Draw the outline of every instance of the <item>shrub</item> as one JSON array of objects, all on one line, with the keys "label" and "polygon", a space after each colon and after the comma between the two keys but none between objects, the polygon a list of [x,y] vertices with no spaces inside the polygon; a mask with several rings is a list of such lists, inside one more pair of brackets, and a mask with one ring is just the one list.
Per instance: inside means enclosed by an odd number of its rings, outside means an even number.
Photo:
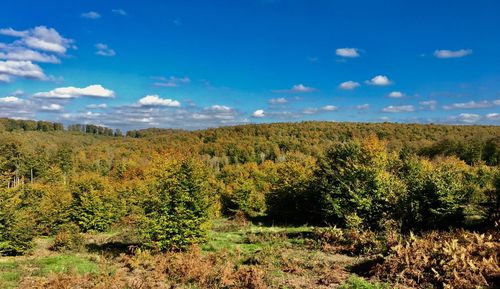
[{"label": "shrub", "polygon": [[192,160],[171,160],[161,164],[156,171],[151,187],[151,199],[145,203],[145,218],[141,227],[141,233],[143,240],[143,245],[163,251],[174,249],[185,249],[192,245],[205,239],[209,205],[208,201],[210,190],[205,171],[201,164]]},{"label": "shrub", "polygon": [[54,239],[54,241],[51,247],[51,250],[60,251],[80,251],[83,249],[85,242],[84,238],[80,231],[79,227],[74,224],[70,223],[62,226],[57,234]]}]

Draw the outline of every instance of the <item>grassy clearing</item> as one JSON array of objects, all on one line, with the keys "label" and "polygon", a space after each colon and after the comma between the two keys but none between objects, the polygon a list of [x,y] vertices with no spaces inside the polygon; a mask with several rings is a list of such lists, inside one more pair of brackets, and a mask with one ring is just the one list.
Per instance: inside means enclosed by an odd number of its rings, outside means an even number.
[{"label": "grassy clearing", "polygon": [[[116,231],[99,234],[85,234],[88,251],[79,253],[59,253],[48,250],[52,240],[47,238],[36,240],[36,246],[31,255],[23,257],[8,257],[0,258],[0,288],[15,288],[20,285],[30,289],[31,284],[36,284],[41,288],[59,288],[64,285],[68,288],[94,288],[98,285],[107,289],[111,283],[116,288],[142,288],[136,284],[146,284],[152,288],[169,288],[173,286],[177,288],[254,288],[334,288],[341,285],[347,289],[355,288],[380,289],[390,287],[380,284],[370,283],[361,278],[348,278],[353,275],[348,268],[364,259],[324,251],[308,246],[315,228],[305,226],[297,227],[271,226],[256,225],[249,222],[238,222],[225,219],[214,220],[206,243],[191,252],[154,255],[146,251],[139,251],[133,254],[125,247],[116,247],[121,242],[121,233]],[[116,249],[119,254],[108,254],[110,249]]]}]

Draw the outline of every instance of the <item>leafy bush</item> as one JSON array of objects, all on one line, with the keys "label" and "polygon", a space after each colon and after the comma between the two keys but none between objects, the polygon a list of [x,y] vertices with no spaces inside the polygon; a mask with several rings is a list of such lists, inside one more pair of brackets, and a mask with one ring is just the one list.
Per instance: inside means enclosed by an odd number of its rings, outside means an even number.
[{"label": "leafy bush", "polygon": [[22,254],[29,250],[32,246],[32,240],[35,235],[33,219],[26,208],[22,208],[22,201],[18,191],[11,189],[0,189],[0,255],[17,255]]},{"label": "leafy bush", "polygon": [[447,234],[434,231],[419,237],[412,235],[406,240],[402,240],[398,245],[394,246],[382,264],[376,266],[373,271],[376,276],[396,281],[412,287],[426,288],[433,286],[440,288],[475,288],[483,286],[495,287],[500,285],[492,282],[500,272],[499,261],[500,253],[500,241],[491,235],[480,234],[463,231]]},{"label": "leafy bush", "polygon": [[70,223],[62,226],[59,231],[56,235],[53,243],[50,250],[59,251],[80,251],[83,249],[85,242],[84,238],[80,231],[79,227],[74,224]]},{"label": "leafy bush", "polygon": [[154,175],[154,179],[151,185],[151,199],[145,202],[145,218],[141,228],[141,233],[146,247],[150,247],[162,251],[174,249],[186,249],[193,244],[205,240],[209,206],[208,202],[210,190],[205,171],[201,164],[192,160],[170,160],[160,164]]}]

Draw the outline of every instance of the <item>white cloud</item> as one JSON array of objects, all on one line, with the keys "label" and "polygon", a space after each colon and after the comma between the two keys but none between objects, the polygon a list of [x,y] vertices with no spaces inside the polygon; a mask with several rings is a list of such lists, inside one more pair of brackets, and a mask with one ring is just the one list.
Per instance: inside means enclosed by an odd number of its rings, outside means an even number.
[{"label": "white cloud", "polygon": [[29,61],[14,61],[9,60],[5,61],[0,61],[0,76],[3,75],[5,76],[5,83],[11,81],[10,76],[32,79],[46,80],[47,78],[42,69],[37,65]]},{"label": "white cloud", "polygon": [[116,52],[112,49],[108,47],[108,45],[101,43],[97,43],[96,45],[95,43],[96,50],[97,48],[96,54],[101,56],[105,56],[109,57],[117,55],[116,54]]},{"label": "white cloud", "polygon": [[336,55],[338,56],[350,58],[355,58],[360,56],[359,51],[357,48],[339,48],[337,49],[336,50]]},{"label": "white cloud", "polygon": [[438,58],[459,58],[472,54],[472,50],[470,49],[462,49],[458,50],[454,50],[456,51],[450,50],[437,50],[434,52],[434,56]]},{"label": "white cloud", "polygon": [[315,91],[316,89],[306,86],[302,84],[296,84],[298,85],[294,85],[291,89],[281,90],[274,90],[274,92],[294,93],[306,93]]},{"label": "white cloud", "polygon": [[3,104],[23,104],[25,102],[24,100],[14,96],[9,96],[1,98],[0,99],[0,103]]},{"label": "white cloud", "polygon": [[53,55],[44,54],[37,51],[22,47],[18,46],[7,46],[4,48],[4,52],[0,51],[0,59],[12,60],[21,61],[29,61],[47,63],[60,63],[60,59]]},{"label": "white cloud", "polygon": [[323,106],[321,109],[324,111],[334,111],[338,109],[336,106],[332,105],[325,105],[327,106]]},{"label": "white cloud", "polygon": [[402,92],[398,91],[394,91],[388,94],[389,99],[390,98],[401,98],[405,96]]},{"label": "white cloud", "polygon": [[258,110],[257,110],[252,113],[252,117],[257,118],[261,118],[265,117],[265,113],[264,110],[260,109]]},{"label": "white cloud", "polygon": [[57,112],[62,110],[64,108],[59,104],[52,104],[48,105],[45,105],[41,106],[40,110],[44,111],[53,112]]},{"label": "white cloud", "polygon": [[407,105],[395,106],[392,105],[385,107],[381,110],[384,112],[394,113],[407,112],[411,112],[415,111],[415,109],[413,105]]},{"label": "white cloud", "polygon": [[490,113],[486,115],[486,118],[489,120],[500,121],[500,113]]},{"label": "white cloud", "polygon": [[91,85],[84,88],[80,88],[69,86],[71,87],[65,87],[57,88],[48,92],[41,92],[34,94],[34,97],[40,98],[61,99],[69,99],[81,97],[109,98],[115,97],[114,91],[105,88],[101,85]]},{"label": "white cloud", "polygon": [[101,18],[101,15],[97,12],[93,11],[90,11],[88,12],[83,13],[82,12],[81,17],[89,19],[97,19]]},{"label": "white cloud", "polygon": [[463,113],[456,117],[452,117],[452,119],[454,119],[460,122],[469,123],[474,123],[480,120],[481,117],[477,114]]},{"label": "white cloud", "polygon": [[107,108],[107,104],[103,103],[104,104],[91,104],[86,106],[86,108],[91,109],[102,109]]},{"label": "white cloud", "polygon": [[159,98],[161,97],[158,95],[148,95],[140,99],[138,103],[142,106],[156,106],[175,107],[180,107],[180,102],[176,100]]},{"label": "white cloud", "polygon": [[128,14],[125,10],[121,9],[112,9],[112,12],[115,14],[123,16],[129,15]]},{"label": "white cloud", "polygon": [[367,80],[366,83],[370,85],[381,86],[387,86],[393,83],[392,82],[387,76],[382,75],[378,75],[369,80]]},{"label": "white cloud", "polygon": [[460,103],[455,103],[448,105],[443,106],[443,108],[447,110],[458,109],[474,109],[487,108],[491,107],[495,105],[495,102],[483,101],[475,102],[477,101],[468,101],[470,102]]},{"label": "white cloud", "polygon": [[19,31],[18,37],[22,37],[18,43],[34,49],[46,51],[55,53],[62,54],[66,53],[67,49],[72,47],[73,40],[62,37],[55,29],[44,26],[38,26],[32,29],[24,31]]},{"label": "white cloud", "polygon": [[421,105],[421,109],[428,110],[435,110],[437,106],[437,101],[433,100],[430,100],[426,101],[422,101],[418,103]]},{"label": "white cloud", "polygon": [[269,99],[268,103],[269,102],[271,104],[284,104],[289,102],[288,99],[282,97],[280,98],[275,98]]},{"label": "white cloud", "polygon": [[6,82],[11,82],[11,77],[9,75],[3,74],[0,73],[0,83],[3,82],[8,83]]},{"label": "white cloud", "polygon": [[356,108],[358,110],[367,110],[371,107],[370,106],[369,104],[364,104],[360,105],[357,105]]},{"label": "white cloud", "polygon": [[349,80],[349,81],[343,82],[339,85],[339,89],[340,88],[344,90],[352,90],[360,86],[360,83],[354,81]]},{"label": "white cloud", "polygon": [[206,110],[220,112],[227,112],[232,111],[232,108],[229,107],[224,105],[213,105],[204,109]]},{"label": "white cloud", "polygon": [[172,76],[168,78],[162,77],[156,77],[154,78],[158,81],[153,84],[153,85],[159,87],[178,87],[182,84],[186,84],[191,82],[190,78],[186,77],[178,77]]},{"label": "white cloud", "polygon": [[0,29],[0,34],[3,35],[15,37],[23,37],[27,35],[27,31],[18,31],[11,28],[3,28],[5,29]]}]

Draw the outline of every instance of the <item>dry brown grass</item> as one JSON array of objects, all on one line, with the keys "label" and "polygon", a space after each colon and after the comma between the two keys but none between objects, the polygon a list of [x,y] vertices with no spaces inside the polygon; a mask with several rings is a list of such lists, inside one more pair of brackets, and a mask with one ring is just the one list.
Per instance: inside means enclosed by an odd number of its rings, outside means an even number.
[{"label": "dry brown grass", "polygon": [[454,233],[444,233],[432,232],[420,237],[411,236],[406,240],[393,247],[383,263],[374,268],[375,275],[381,278],[396,281],[412,287],[425,288],[432,286],[439,288],[469,288],[486,287],[499,288],[498,278],[500,274],[499,260],[500,254],[500,240],[492,235],[472,233],[464,231],[459,231]]}]

